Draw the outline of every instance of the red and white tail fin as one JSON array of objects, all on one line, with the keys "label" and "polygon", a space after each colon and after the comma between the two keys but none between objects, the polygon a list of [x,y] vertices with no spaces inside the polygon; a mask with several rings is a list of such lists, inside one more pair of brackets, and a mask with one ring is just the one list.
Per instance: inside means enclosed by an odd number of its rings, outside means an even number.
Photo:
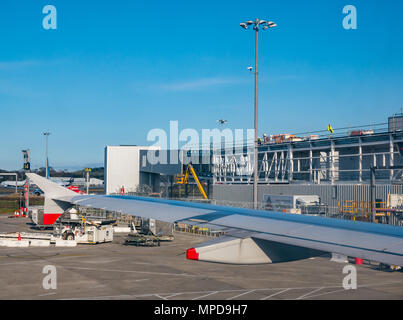
[{"label": "red and white tail fin", "polygon": [[45,202],[43,220],[43,225],[52,225],[57,219],[67,209],[71,208],[71,204],[62,199],[71,198],[77,196],[77,193],[55,183],[50,180],[33,173],[27,173],[28,178],[41,189],[44,193],[45,198]]}]

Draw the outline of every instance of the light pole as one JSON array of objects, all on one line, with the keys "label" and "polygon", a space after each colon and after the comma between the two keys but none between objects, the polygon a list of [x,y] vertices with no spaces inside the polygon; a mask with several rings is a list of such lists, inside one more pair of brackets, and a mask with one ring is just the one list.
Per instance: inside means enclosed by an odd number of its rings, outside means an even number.
[{"label": "light pole", "polygon": [[262,26],[263,31],[277,26],[274,22],[263,20],[257,19],[254,21],[250,20],[240,24],[241,28],[248,29],[249,26],[253,25],[253,30],[255,30],[255,71],[251,73],[255,74],[255,84],[254,107],[254,172],[253,195],[253,206],[255,210],[258,209],[258,146],[258,37],[259,27]]},{"label": "light pole", "polygon": [[89,194],[89,190],[90,178],[90,172],[93,170],[90,168],[85,168],[86,178],[85,177],[86,185],[86,190],[87,194]]},{"label": "light pole", "polygon": [[48,170],[49,172],[48,163],[48,138],[50,134],[51,133],[47,131],[42,134],[46,136],[46,179],[50,179],[49,178]]}]

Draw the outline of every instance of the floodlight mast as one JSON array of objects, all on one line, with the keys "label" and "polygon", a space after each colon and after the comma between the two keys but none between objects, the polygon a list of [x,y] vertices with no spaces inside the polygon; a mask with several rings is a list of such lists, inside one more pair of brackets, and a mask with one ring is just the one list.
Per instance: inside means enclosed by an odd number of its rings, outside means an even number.
[{"label": "floodlight mast", "polygon": [[48,138],[50,134],[50,132],[48,131],[44,132],[43,134],[46,138],[46,171],[45,176],[46,174],[46,179],[49,179],[49,174],[48,170],[49,172],[48,161]]},{"label": "floodlight mast", "polygon": [[253,192],[253,207],[256,211],[258,208],[258,182],[259,178],[258,171],[258,38],[259,26],[262,26],[263,30],[265,30],[278,26],[274,23],[275,22],[257,19],[254,21],[250,20],[239,24],[241,27],[247,30],[250,25],[253,25],[253,30],[255,30],[255,68],[254,72],[252,72],[255,76],[255,84],[254,107],[254,169]]}]

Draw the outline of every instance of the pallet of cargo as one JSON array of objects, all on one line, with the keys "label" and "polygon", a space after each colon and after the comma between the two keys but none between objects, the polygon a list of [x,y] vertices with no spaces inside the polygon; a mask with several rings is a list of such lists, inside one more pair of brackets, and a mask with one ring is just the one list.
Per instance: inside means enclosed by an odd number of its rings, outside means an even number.
[{"label": "pallet of cargo", "polygon": [[172,236],[163,236],[159,237],[151,235],[143,235],[136,233],[134,234],[128,234],[127,239],[126,237],[124,245],[145,246],[160,246],[160,242],[165,241],[171,241],[175,238]]}]

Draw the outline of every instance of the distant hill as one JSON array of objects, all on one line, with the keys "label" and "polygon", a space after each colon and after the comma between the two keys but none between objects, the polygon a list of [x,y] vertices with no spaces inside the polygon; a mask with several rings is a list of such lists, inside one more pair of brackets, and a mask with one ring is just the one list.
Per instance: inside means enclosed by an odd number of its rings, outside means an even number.
[{"label": "distant hill", "polygon": [[[85,169],[75,171],[55,170],[50,166],[49,172],[51,177],[67,177],[80,178],[85,177]],[[91,168],[90,177],[99,179],[104,180],[104,167],[98,167],[96,168]],[[46,168],[40,168],[30,171],[45,177],[46,174]],[[17,171],[19,181],[25,179],[25,172],[26,171],[22,170]],[[0,182],[8,180],[14,180],[14,177],[6,176],[0,176]],[[0,169],[0,173],[5,173],[16,172],[14,171],[9,171]]]},{"label": "distant hill", "polygon": [[[75,171],[67,171],[63,170],[59,171],[55,170],[51,167],[49,171],[50,171],[50,176],[53,177],[67,177],[80,178],[85,177],[85,169],[83,169]],[[91,170],[90,177],[99,179],[104,180],[104,169],[103,167],[100,167],[96,168],[91,168]],[[33,171],[34,172],[39,174],[45,176],[45,168],[40,168],[40,173]]]}]

